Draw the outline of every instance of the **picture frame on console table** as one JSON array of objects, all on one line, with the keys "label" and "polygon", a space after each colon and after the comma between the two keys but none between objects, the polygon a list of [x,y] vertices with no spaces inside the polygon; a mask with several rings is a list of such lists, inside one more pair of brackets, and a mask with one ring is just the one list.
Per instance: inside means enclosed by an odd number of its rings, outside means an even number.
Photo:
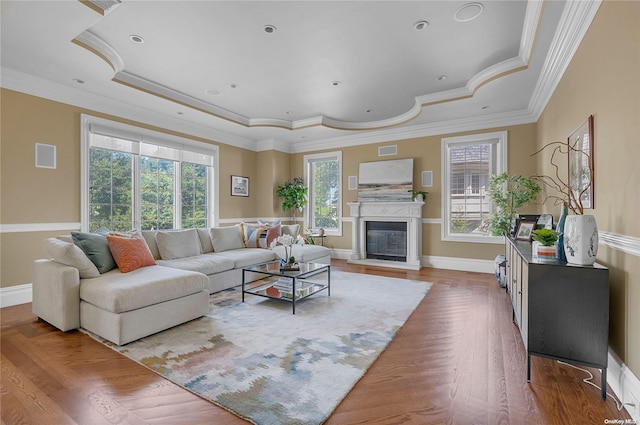
[{"label": "picture frame on console table", "polygon": [[236,196],[249,197],[249,178],[247,177],[231,175],[231,196]]},{"label": "picture frame on console table", "polygon": [[531,241],[532,232],[535,228],[537,221],[529,221],[521,220],[518,225],[515,237],[516,240]]}]

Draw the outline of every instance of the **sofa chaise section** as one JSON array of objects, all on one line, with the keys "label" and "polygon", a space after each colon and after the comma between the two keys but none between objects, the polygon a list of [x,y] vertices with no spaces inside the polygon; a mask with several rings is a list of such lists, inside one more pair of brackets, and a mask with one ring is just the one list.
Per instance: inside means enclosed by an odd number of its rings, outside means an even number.
[{"label": "sofa chaise section", "polygon": [[76,268],[50,260],[35,260],[33,267],[33,314],[64,331],[81,327],[120,345],[200,317],[207,313],[209,305],[208,280],[204,274],[160,266],[143,267],[128,273],[122,273],[117,268],[95,278],[80,279]]}]

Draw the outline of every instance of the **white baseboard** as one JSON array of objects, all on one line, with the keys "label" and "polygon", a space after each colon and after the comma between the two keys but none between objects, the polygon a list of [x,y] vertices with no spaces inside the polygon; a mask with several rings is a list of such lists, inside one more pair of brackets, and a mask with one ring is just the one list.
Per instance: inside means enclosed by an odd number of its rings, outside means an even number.
[{"label": "white baseboard", "polygon": [[[422,256],[421,261],[421,265],[424,267],[429,267],[452,270],[488,273],[495,274],[495,264],[494,260],[484,260],[463,258],[435,256]],[[331,253],[331,258],[350,260],[351,258],[352,251],[348,249],[330,249]]]},{"label": "white baseboard", "polygon": [[421,262],[423,266],[443,269],[464,271],[473,272],[489,273],[494,274],[495,272],[495,260],[485,260],[464,258],[433,256],[423,256]]},{"label": "white baseboard", "polygon": [[12,286],[0,289],[0,308],[8,307],[10,306],[28,303],[32,302],[32,284],[27,284]]},{"label": "white baseboard", "polygon": [[[618,399],[636,423],[640,423],[640,380],[633,373],[617,356],[609,347],[607,377],[607,382]],[[629,403],[636,406],[626,405]]]}]

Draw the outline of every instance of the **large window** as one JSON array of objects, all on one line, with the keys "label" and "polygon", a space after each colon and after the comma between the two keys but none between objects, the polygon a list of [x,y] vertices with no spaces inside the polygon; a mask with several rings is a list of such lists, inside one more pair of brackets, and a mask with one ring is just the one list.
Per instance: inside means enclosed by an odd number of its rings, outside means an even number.
[{"label": "large window", "polygon": [[305,219],[305,228],[314,229],[324,228],[327,234],[342,235],[341,216],[341,201],[342,197],[341,178],[341,166],[342,156],[341,152],[330,152],[321,154],[305,155],[304,160],[306,173],[305,180],[308,187],[308,198],[307,213]]},{"label": "large window", "polygon": [[442,222],[442,239],[454,241],[501,243],[503,239],[491,236],[482,230],[493,212],[493,206],[488,193],[489,180],[491,176],[506,171],[507,137],[506,132],[499,132],[459,137],[446,138],[442,139],[442,179],[443,183]]},{"label": "large window", "polygon": [[134,229],[162,229],[208,227],[214,226],[216,222],[216,182],[217,147],[93,117],[82,116],[82,170],[82,228],[86,231],[94,231],[101,227],[122,231]]}]

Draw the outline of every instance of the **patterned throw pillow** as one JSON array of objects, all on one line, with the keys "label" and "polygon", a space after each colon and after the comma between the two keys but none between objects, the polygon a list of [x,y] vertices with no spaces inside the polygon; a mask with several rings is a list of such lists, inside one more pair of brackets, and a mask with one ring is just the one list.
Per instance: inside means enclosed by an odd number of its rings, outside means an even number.
[{"label": "patterned throw pillow", "polygon": [[245,248],[269,248],[272,240],[281,235],[281,227],[278,221],[276,225],[242,223],[244,244]]},{"label": "patterned throw pillow", "polygon": [[155,265],[156,263],[142,235],[138,232],[134,232],[129,238],[127,235],[110,235],[106,237],[109,248],[118,267],[122,273],[127,273],[142,267]]},{"label": "patterned throw pillow", "polygon": [[260,235],[259,229],[264,227],[258,224],[246,223],[241,223],[242,236],[244,247],[248,248],[252,247],[253,248],[257,247],[257,241]]}]

